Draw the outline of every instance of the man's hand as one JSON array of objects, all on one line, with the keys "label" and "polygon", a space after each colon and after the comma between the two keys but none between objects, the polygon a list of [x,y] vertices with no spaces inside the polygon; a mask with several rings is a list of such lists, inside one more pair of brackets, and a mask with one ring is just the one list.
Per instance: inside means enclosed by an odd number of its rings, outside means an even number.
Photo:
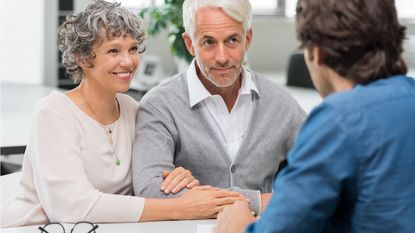
[{"label": "man's hand", "polygon": [[247,200],[247,198],[241,194],[237,192],[229,191],[209,186],[197,186],[183,194],[184,195],[177,199],[176,206],[176,210],[177,214],[176,219],[198,219],[215,218],[218,213],[222,211],[224,207],[232,204],[236,202],[236,201]]},{"label": "man's hand", "polygon": [[186,187],[190,189],[198,185],[199,185],[199,181],[193,177],[191,172],[181,167],[177,167],[172,171],[164,171],[162,175],[164,179],[164,180],[161,185],[160,189],[166,194],[175,193],[179,192]]},{"label": "man's hand", "polygon": [[177,167],[172,171],[163,171],[162,177],[163,175],[164,180],[161,184],[160,189],[166,194],[174,193],[172,194],[174,194],[179,192],[186,187],[190,189],[198,185],[199,185],[199,180],[193,177],[191,172],[181,167]]},{"label": "man's hand", "polygon": [[265,194],[261,194],[261,208],[262,212],[265,210],[272,196],[272,193],[263,193]]},{"label": "man's hand", "polygon": [[223,211],[218,216],[218,224],[214,229],[214,233],[242,233],[245,227],[249,224],[255,221],[255,217],[251,213],[249,205],[246,201],[238,201],[232,205],[225,207]]}]

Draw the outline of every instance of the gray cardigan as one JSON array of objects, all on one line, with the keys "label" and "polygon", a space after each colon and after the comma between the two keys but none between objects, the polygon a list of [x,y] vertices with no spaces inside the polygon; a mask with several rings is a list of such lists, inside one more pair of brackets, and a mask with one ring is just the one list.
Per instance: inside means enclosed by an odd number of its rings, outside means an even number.
[{"label": "gray cardigan", "polygon": [[256,213],[260,213],[260,193],[272,192],[272,184],[279,165],[286,157],[288,151],[291,147],[306,115],[295,100],[289,95],[287,91],[279,87],[273,82],[250,71],[254,81],[259,91],[259,96],[252,91],[253,105],[253,111],[246,135],[232,164],[222,143],[215,134],[205,117],[198,104],[190,108],[188,87],[185,72],[172,77],[148,92],[141,100],[137,116],[136,135],[133,151],[132,168],[134,193],[138,196],[158,198],[173,197],[182,193],[166,195],[160,191],[160,186],[163,179],[161,175],[163,170],[171,170],[179,166],[189,169],[202,185],[210,185],[239,191],[251,199],[251,206]]}]

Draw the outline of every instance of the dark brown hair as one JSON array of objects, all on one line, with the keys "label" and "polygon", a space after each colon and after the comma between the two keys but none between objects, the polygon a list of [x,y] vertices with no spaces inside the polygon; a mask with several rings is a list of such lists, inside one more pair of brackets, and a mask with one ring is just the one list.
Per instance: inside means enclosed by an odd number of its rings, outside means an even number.
[{"label": "dark brown hair", "polygon": [[296,23],[297,37],[301,43],[301,48],[309,49],[315,46],[319,47],[328,55],[323,58],[323,63],[340,75],[357,83],[367,83],[394,75],[402,74],[406,74],[407,70],[406,65],[401,56],[403,51],[402,47],[402,43],[405,36],[405,27],[399,24],[397,16],[394,0],[299,0],[297,4],[296,13]]}]

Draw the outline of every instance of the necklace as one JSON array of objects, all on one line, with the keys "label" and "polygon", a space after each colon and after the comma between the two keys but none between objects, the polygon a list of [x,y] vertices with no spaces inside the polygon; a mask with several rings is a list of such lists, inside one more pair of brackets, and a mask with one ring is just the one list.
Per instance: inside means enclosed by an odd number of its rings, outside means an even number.
[{"label": "necklace", "polygon": [[[81,91],[81,94],[85,101],[90,112],[92,112],[96,120],[103,129],[106,135],[108,143],[110,144],[112,150],[111,152],[115,160],[115,163],[118,167],[121,163],[121,162],[118,156],[119,126],[118,120],[120,116],[120,108],[119,103],[117,98],[115,98],[115,107],[114,109],[116,121],[111,124],[107,125],[102,124],[97,116],[97,115],[91,107],[88,101],[85,97]],[[115,140],[113,140],[113,135],[117,136],[116,137]]]},{"label": "necklace", "polygon": [[[118,167],[120,165],[121,161],[119,160],[118,153],[118,145],[119,131],[119,127],[118,120],[113,123],[114,124],[108,125],[100,125],[103,127],[107,137],[107,140],[111,146],[112,150],[112,154],[114,158],[115,156],[115,163]],[[113,134],[115,138],[115,142],[114,144],[113,136]],[[115,128],[116,125],[116,130],[114,130]]]}]

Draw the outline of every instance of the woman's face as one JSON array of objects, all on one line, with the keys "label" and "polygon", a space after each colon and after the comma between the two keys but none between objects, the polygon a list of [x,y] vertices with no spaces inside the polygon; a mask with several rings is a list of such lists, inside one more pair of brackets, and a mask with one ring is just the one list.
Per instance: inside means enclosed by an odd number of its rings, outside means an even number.
[{"label": "woman's face", "polygon": [[101,86],[102,88],[112,92],[124,92],[128,90],[134,73],[138,67],[139,59],[138,42],[133,38],[125,35],[113,39],[109,39],[104,36],[103,42],[92,49],[96,56],[92,61],[93,67],[89,67],[86,65],[81,65],[85,76],[85,81]]}]

